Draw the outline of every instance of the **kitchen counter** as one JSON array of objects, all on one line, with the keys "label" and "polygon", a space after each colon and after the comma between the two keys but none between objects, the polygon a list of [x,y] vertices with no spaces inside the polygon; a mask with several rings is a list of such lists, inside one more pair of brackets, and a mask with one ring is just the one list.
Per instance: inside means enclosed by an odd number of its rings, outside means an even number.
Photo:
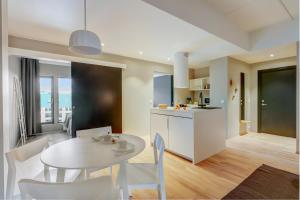
[{"label": "kitchen counter", "polygon": [[169,107],[165,109],[161,109],[156,107],[151,109],[151,113],[163,114],[168,115],[172,115],[186,117],[193,118],[195,113],[201,112],[204,113],[216,110],[222,110],[222,108],[210,109],[198,109],[188,107],[185,111],[182,107],[180,110],[176,110],[175,107]]},{"label": "kitchen counter", "polygon": [[220,108],[216,109],[195,109],[189,108],[186,110],[176,110],[171,107],[166,109],[152,108],[150,112],[151,114],[151,140],[153,141],[156,133],[158,133],[164,138],[166,149],[178,155],[190,160],[194,163],[197,163],[225,149],[225,136],[226,132],[225,115],[224,109]]}]

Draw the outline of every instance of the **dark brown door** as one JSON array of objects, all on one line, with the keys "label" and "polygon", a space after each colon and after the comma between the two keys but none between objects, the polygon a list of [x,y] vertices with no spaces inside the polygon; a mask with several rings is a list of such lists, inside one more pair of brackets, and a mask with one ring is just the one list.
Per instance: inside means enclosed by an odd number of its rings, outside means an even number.
[{"label": "dark brown door", "polygon": [[240,91],[240,120],[244,120],[245,118],[245,73],[241,73],[240,76],[240,88],[241,86]]},{"label": "dark brown door", "polygon": [[258,72],[258,128],[259,132],[268,133],[283,136],[292,137],[296,137],[296,66],[290,66],[292,67],[279,68],[267,70],[262,70]]},{"label": "dark brown door", "polygon": [[72,136],[76,138],[76,130],[95,128],[107,126],[112,126],[112,131],[115,133],[122,133],[122,72],[120,68],[107,67],[73,62],[71,67],[72,85],[72,103],[73,107],[72,120]]}]

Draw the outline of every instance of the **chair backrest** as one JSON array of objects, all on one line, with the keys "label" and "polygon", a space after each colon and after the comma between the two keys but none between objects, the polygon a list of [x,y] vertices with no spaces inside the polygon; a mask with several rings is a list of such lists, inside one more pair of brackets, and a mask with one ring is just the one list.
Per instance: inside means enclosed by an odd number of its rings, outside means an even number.
[{"label": "chair backrest", "polygon": [[[42,137],[42,138],[24,145],[20,147],[15,148],[10,151],[6,153],[6,157],[8,165],[8,169],[7,186],[6,195],[7,199],[11,199],[13,195],[15,190],[16,174],[16,163],[21,163],[21,164],[39,154],[46,148],[48,147],[48,137]],[[35,171],[36,167],[40,168],[42,166],[40,161],[38,158],[39,166],[33,166],[31,163],[31,170]],[[30,171],[26,171],[27,174],[30,174]]]},{"label": "chair backrest", "polygon": [[153,146],[155,162],[157,164],[159,176],[162,181],[164,180],[163,164],[163,160],[165,147],[164,141],[160,134],[156,133],[154,141],[154,145]]},{"label": "chair backrest", "polygon": [[79,200],[86,199],[118,199],[119,197],[116,188],[113,187],[112,180],[110,176],[103,176],[94,179],[90,179],[83,181],[64,183],[55,183],[43,182],[27,179],[23,179],[18,182],[19,186],[23,200],[24,199],[81,199]]},{"label": "chair backrest", "polygon": [[90,129],[80,130],[76,131],[77,137],[83,138],[86,137],[95,137],[103,135],[110,133],[112,133],[112,128],[111,126],[107,126],[107,127],[96,128]]}]

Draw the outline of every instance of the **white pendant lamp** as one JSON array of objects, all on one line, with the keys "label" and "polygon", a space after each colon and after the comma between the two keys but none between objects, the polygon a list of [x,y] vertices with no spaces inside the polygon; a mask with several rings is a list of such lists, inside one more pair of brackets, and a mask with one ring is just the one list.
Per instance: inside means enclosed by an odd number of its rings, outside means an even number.
[{"label": "white pendant lamp", "polygon": [[184,52],[176,52],[174,56],[174,88],[189,88],[189,77],[188,60],[188,53]]},{"label": "white pendant lamp", "polygon": [[101,53],[102,49],[100,40],[96,34],[90,31],[86,30],[86,0],[84,0],[84,30],[77,30],[73,32],[72,33],[69,40],[69,50],[75,53],[81,54],[84,55],[97,55]]}]

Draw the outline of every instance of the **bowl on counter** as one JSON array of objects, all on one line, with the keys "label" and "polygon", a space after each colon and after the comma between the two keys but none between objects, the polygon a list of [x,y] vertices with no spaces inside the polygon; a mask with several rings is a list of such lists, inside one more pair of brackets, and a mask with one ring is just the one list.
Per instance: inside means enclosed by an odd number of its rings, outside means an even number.
[{"label": "bowl on counter", "polygon": [[160,109],[167,109],[168,107],[168,105],[166,104],[159,104],[158,107]]}]

